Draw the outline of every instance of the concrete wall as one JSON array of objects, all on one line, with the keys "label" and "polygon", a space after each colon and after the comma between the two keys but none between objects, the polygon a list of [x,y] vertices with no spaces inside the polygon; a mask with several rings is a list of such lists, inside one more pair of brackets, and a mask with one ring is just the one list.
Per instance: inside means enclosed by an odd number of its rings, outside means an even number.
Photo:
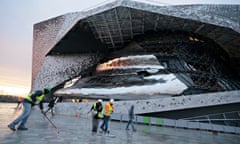
[{"label": "concrete wall", "polygon": [[[186,96],[174,97],[166,97],[162,98],[145,100],[123,101],[115,102],[115,109],[114,113],[128,114],[128,110],[132,104],[135,105],[135,113],[138,114],[157,112],[161,112],[175,110],[204,107],[209,106],[220,105],[224,104],[239,103],[240,101],[240,91],[231,91],[229,92],[222,92],[203,94]],[[56,112],[60,114],[72,115],[79,114],[85,114],[89,111],[91,107],[94,102],[89,102],[87,103],[58,103],[56,106]],[[105,104],[106,102],[102,103]]]}]

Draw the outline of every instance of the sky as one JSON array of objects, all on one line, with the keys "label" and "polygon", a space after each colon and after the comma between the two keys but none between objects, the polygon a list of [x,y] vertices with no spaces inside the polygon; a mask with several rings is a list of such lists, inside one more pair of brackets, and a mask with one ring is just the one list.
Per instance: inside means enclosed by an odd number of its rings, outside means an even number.
[{"label": "sky", "polygon": [[[109,0],[0,0],[0,16],[1,20],[0,25],[0,94],[4,93],[16,95],[16,94],[20,95],[25,94],[29,92],[31,88],[31,81],[32,59],[33,28],[33,25],[42,21],[61,15],[71,12],[77,12],[88,8],[93,7],[99,4],[107,2]],[[166,3],[166,0],[147,0],[153,2],[159,2],[163,4],[189,4],[195,3],[202,4],[215,4],[213,3],[222,4],[240,4],[240,0],[171,0],[170,2]],[[138,0],[143,1],[145,0]]]}]

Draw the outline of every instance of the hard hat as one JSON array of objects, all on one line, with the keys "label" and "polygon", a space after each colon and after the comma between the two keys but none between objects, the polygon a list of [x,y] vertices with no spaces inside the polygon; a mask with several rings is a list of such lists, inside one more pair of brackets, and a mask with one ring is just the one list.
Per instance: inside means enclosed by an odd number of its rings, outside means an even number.
[{"label": "hard hat", "polygon": [[113,103],[114,101],[114,99],[110,99],[110,103]]},{"label": "hard hat", "polygon": [[51,91],[51,87],[47,86],[44,88],[44,91],[50,92]]},{"label": "hard hat", "polygon": [[103,102],[102,99],[98,99],[97,101],[99,102]]}]

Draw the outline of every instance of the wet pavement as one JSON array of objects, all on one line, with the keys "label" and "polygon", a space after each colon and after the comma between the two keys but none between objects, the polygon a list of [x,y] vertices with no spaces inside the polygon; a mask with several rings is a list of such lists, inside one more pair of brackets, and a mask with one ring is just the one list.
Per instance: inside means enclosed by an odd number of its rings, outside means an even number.
[{"label": "wet pavement", "polygon": [[[6,104],[0,103],[0,144],[57,144],[110,144],[146,144],[144,143],[153,144],[211,144],[238,144],[240,140],[240,135],[233,134],[215,133],[204,131],[193,130],[176,128],[145,125],[135,124],[137,130],[136,132],[130,131],[125,131],[126,123],[122,122],[112,121],[110,123],[110,128],[111,134],[117,137],[109,137],[105,136],[95,135],[91,133],[91,120],[90,115],[71,116],[61,115],[56,115],[52,118],[50,114],[47,115],[58,129],[54,128],[48,120],[39,112],[38,107],[34,108],[28,121],[26,126],[30,129],[26,131],[17,131],[13,132],[7,128],[8,123],[13,119],[14,108],[17,104]],[[20,113],[20,110],[16,114]]]}]

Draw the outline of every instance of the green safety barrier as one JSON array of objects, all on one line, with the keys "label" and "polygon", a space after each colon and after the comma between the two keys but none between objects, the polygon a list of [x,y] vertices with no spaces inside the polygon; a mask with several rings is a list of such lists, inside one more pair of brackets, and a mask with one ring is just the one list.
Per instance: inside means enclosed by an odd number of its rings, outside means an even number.
[{"label": "green safety barrier", "polygon": [[150,117],[143,117],[143,122],[146,123],[150,123]]},{"label": "green safety barrier", "polygon": [[156,119],[156,124],[161,125],[163,125],[163,119],[159,118]]}]

